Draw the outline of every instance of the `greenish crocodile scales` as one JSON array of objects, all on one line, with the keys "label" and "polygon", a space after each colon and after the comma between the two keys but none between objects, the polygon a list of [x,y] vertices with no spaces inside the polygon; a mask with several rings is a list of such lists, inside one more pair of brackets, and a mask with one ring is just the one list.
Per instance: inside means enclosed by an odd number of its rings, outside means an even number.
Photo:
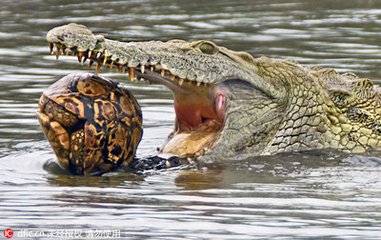
[{"label": "greenish crocodile scales", "polygon": [[80,62],[88,61],[96,64],[96,72],[103,65],[127,74],[131,80],[142,79],[165,85],[173,92],[176,117],[173,131],[161,149],[162,152],[177,156],[200,157],[207,159],[220,159],[232,157],[238,154],[267,155],[285,152],[332,148],[355,153],[381,148],[381,90],[368,79],[358,77],[352,73],[339,73],[329,68],[305,67],[294,61],[263,57],[255,58],[247,52],[236,52],[206,40],[190,42],[181,40],[136,42],[121,42],[107,39],[101,35],[94,35],[87,27],[77,24],[69,24],[50,30],[47,37],[52,54],[72,54],[77,56]]}]

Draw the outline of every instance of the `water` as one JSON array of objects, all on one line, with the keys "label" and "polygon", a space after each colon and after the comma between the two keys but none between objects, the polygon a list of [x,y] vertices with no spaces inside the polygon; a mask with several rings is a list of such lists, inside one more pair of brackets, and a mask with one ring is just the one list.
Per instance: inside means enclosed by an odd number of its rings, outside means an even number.
[{"label": "water", "polygon": [[[329,1],[275,0],[252,1],[246,0],[192,1],[146,0],[124,1],[2,0],[0,7],[0,181],[2,193],[0,197],[0,230],[10,226],[19,240],[29,233],[25,239],[42,239],[42,234],[63,229],[76,229],[84,239],[91,229],[120,231],[120,239],[254,239],[258,238],[285,239],[311,238],[322,239],[381,239],[381,160],[376,153],[361,156],[327,152],[292,154],[226,163],[222,166],[212,166],[199,170],[175,170],[149,173],[144,176],[125,174],[89,178],[69,176],[59,171],[44,170],[43,165],[55,158],[38,125],[36,114],[37,103],[42,91],[59,78],[71,72],[90,70],[77,64],[74,58],[63,57],[57,62],[49,55],[45,37],[47,31],[55,26],[72,22],[85,24],[95,32],[120,40],[210,39],[231,49],[248,51],[257,57],[264,55],[271,57],[293,58],[305,65],[331,66],[341,71],[353,71],[361,76],[370,78],[379,84],[381,77],[381,27],[381,2],[368,0]],[[125,83],[139,100],[143,110],[145,134],[138,152],[139,156],[147,155],[160,145],[172,127],[174,115],[170,93],[162,86]],[[101,72],[104,76],[124,81],[126,77],[110,72]],[[53,232],[55,237],[62,236],[62,232]]]}]

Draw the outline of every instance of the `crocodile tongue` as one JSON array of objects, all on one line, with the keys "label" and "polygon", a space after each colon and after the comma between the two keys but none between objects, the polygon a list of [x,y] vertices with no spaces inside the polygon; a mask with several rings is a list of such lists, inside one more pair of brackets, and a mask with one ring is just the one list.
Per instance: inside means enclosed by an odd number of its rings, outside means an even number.
[{"label": "crocodile tongue", "polygon": [[190,131],[192,130],[180,131],[178,132],[167,142],[162,150],[164,153],[168,153],[173,154],[177,156],[187,156],[191,157],[203,154],[205,150],[211,148],[218,137],[218,133],[220,129],[217,124],[213,124],[215,125],[209,126],[203,125],[196,130]]}]

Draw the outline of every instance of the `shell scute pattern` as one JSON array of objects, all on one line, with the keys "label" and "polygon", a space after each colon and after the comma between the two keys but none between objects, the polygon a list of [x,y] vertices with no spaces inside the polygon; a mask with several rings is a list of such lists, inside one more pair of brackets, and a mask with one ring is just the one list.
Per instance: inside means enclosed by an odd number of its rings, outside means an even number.
[{"label": "shell scute pattern", "polygon": [[127,163],[133,160],[136,150],[142,135],[142,116],[140,108],[136,100],[129,91],[114,81],[90,74],[71,74],[59,80],[45,91],[40,99],[38,116],[43,130],[57,156],[60,165],[75,174],[84,175],[96,174],[111,171],[123,163]]}]

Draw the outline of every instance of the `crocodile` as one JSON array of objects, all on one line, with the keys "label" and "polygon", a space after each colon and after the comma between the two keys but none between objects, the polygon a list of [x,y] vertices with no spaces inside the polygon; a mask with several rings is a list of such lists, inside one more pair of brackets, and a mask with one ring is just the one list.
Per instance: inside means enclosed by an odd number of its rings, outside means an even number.
[{"label": "crocodile", "polygon": [[176,156],[189,157],[207,160],[219,160],[241,156],[256,156],[290,152],[323,149],[336,149],[350,153],[358,153],[381,148],[381,88],[374,84],[370,79],[359,77],[353,73],[341,73],[333,69],[314,66],[303,66],[294,60],[269,58],[262,56],[257,58],[246,52],[232,51],[209,40],[201,40],[190,42],[182,40],[132,42],[122,42],[108,39],[102,35],[95,35],[85,26],[73,23],[54,28],[48,32],[47,37],[51,53],[58,57],[62,54],[75,55],[82,64],[86,61],[91,65],[96,63],[96,74],[104,66],[126,73],[130,80],[143,80],[164,85],[173,93],[176,118],[173,129],[159,152]]}]

